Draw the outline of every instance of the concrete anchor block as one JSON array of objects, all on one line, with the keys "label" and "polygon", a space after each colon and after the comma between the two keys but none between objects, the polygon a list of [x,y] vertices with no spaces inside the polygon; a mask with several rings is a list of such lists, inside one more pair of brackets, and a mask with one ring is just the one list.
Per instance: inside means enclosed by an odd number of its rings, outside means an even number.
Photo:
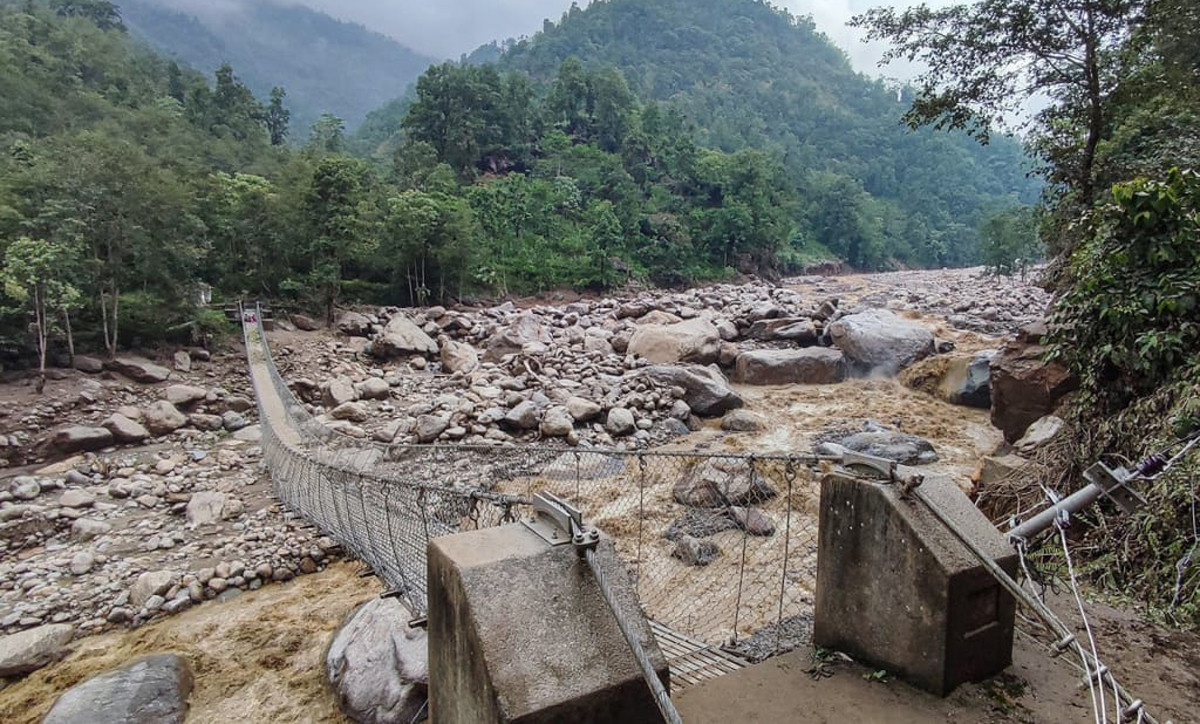
[{"label": "concrete anchor block", "polygon": [[[833,472],[822,479],[814,634],[815,645],[839,650],[872,665],[884,668],[924,690],[943,697],[963,682],[978,681],[1001,672],[1011,664],[1015,602],[971,552],[915,496],[903,497],[899,486],[859,479]],[[1019,564],[1016,555],[1003,538],[951,479],[928,475],[920,490],[1012,576]]]},{"label": "concrete anchor block", "polygon": [[[663,721],[631,651],[586,564],[572,545],[552,546],[519,523],[432,539],[428,548],[428,601],[430,715],[438,724],[541,723],[637,724]],[[610,539],[603,538],[596,554],[615,591],[624,617],[632,621],[664,685],[669,681],[666,661],[637,602],[635,591]]]}]

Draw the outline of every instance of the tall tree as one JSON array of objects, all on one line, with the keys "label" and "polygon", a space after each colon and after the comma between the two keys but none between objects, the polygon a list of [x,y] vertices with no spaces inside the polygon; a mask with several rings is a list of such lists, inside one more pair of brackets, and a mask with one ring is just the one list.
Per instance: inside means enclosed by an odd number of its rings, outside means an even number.
[{"label": "tall tree", "polygon": [[69,271],[78,261],[74,250],[65,245],[23,237],[11,243],[6,251],[0,275],[5,293],[18,300],[24,302],[34,319],[33,326],[39,362],[39,393],[44,385],[49,335],[55,324],[55,316],[64,319],[69,333],[69,311],[80,303],[80,291],[69,282]]},{"label": "tall tree", "polygon": [[279,146],[283,144],[288,136],[291,113],[282,103],[287,94],[281,86],[274,86],[271,91],[269,104],[265,113],[265,123],[270,137],[270,141],[273,146]]},{"label": "tall tree", "polygon": [[868,29],[868,39],[891,42],[882,62],[905,58],[927,68],[917,77],[918,94],[905,118],[912,127],[930,124],[937,128],[964,129],[986,141],[990,133],[1034,95],[1047,95],[1053,102],[1037,116],[1046,141],[1038,148],[1049,165],[1050,181],[1067,184],[1078,193],[1080,204],[1091,205],[1096,195],[1094,168],[1097,150],[1110,119],[1107,107],[1120,82],[1121,48],[1144,9],[1145,0],[979,0],[972,4],[935,9],[922,5],[901,11],[879,7],[853,19],[850,24]]},{"label": "tall tree", "polygon": [[310,265],[309,280],[324,309],[327,322],[332,324],[335,306],[339,298],[344,268],[349,261],[362,255],[369,240],[366,227],[366,180],[369,170],[359,161],[338,157],[330,157],[321,161],[314,171],[304,204],[304,209],[310,233]]}]

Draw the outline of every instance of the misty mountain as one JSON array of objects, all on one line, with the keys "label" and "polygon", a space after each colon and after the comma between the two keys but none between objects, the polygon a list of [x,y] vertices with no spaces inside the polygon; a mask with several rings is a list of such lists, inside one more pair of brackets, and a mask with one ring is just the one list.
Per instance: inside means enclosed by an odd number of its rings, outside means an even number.
[{"label": "misty mountain", "polygon": [[[574,55],[590,66],[618,66],[639,98],[671,102],[696,124],[697,136],[704,144],[730,152],[744,147],[777,148],[788,168],[799,174],[819,168],[854,177],[873,195],[901,200],[907,207],[922,207],[956,221],[975,210],[960,202],[976,191],[991,195],[1014,194],[1027,203],[1035,200],[1039,185],[1026,178],[1026,159],[1017,141],[997,137],[985,148],[963,134],[911,131],[899,121],[911,98],[911,90],[892,87],[855,71],[846,57],[808,18],[797,17],[758,0],[600,0],[583,9],[574,6],[558,23],[547,23],[541,33],[511,45],[498,63],[504,69],[523,71],[538,79],[551,79],[565,59]],[[929,209],[931,193],[939,202]]]},{"label": "misty mountain", "polygon": [[358,24],[338,21],[324,14],[299,5],[251,3],[197,17],[148,0],[124,0],[119,2],[125,22],[132,31],[159,49],[209,76],[222,62],[230,61],[237,76],[261,98],[266,98],[272,86],[282,85],[288,93],[286,104],[292,112],[293,138],[304,138],[313,122],[323,113],[331,113],[343,119],[349,128],[356,128],[369,111],[403,94],[409,84],[434,61]]}]

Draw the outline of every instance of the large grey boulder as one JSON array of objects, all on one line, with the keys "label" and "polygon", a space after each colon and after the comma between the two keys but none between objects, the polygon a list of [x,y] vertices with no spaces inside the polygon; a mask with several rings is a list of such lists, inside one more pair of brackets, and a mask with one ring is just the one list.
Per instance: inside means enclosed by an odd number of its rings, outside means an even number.
[{"label": "large grey boulder", "polygon": [[747,334],[749,338],[762,341],[775,341],[782,340],[793,341],[802,345],[813,344],[817,342],[818,334],[814,322],[807,318],[782,317],[782,318],[765,319],[754,322],[751,326]]},{"label": "large grey boulder", "polygon": [[741,383],[753,385],[807,384],[830,384],[843,381],[846,377],[847,367],[843,353],[839,350],[819,347],[800,349],[774,349],[754,350],[741,353],[735,361],[734,379]]},{"label": "large grey boulder", "polygon": [[398,314],[391,319],[383,330],[371,343],[370,353],[376,357],[385,358],[405,357],[415,355],[436,355],[439,350],[436,342],[410,319],[402,314]]},{"label": "large grey boulder", "polygon": [[817,454],[839,455],[848,450],[891,460],[904,465],[920,465],[936,462],[938,457],[931,443],[923,438],[891,429],[873,421],[866,421],[861,431],[843,435],[838,435],[817,444],[816,449]]},{"label": "large grey boulder", "polygon": [[202,491],[193,494],[186,507],[186,517],[189,525],[194,526],[208,525],[219,522],[223,517],[228,497],[225,493],[213,491]]},{"label": "large grey boulder", "polygon": [[525,400],[513,407],[504,417],[503,422],[510,427],[520,430],[530,430],[538,427],[541,419],[541,410],[539,405],[531,400]]},{"label": "large grey boulder", "polygon": [[690,363],[709,364],[718,360],[721,340],[719,330],[709,319],[699,317],[670,325],[647,324],[638,326],[628,343],[626,353],[639,356],[656,364]]},{"label": "large grey boulder", "polygon": [[101,427],[77,426],[66,426],[53,431],[46,439],[44,443],[46,450],[67,454],[84,451],[91,451],[98,450],[113,444],[114,436],[108,429]]},{"label": "large grey boulder", "polygon": [[412,615],[393,598],[377,598],[360,606],[352,612],[334,635],[325,658],[325,673],[343,713],[352,720],[364,724],[391,724],[415,722],[425,706],[428,689],[428,667],[427,638],[424,630],[411,628],[406,624]]},{"label": "large grey boulder", "polygon": [[469,344],[454,341],[444,336],[439,339],[441,363],[444,371],[451,374],[460,372],[466,374],[475,370],[479,365],[479,356],[474,347]]},{"label": "large grey boulder", "polygon": [[904,319],[886,310],[874,309],[857,314],[846,316],[829,325],[828,330],[834,345],[845,354],[848,360],[864,371],[894,374],[905,367],[936,352],[933,333],[919,323]]},{"label": "large grey boulder", "polygon": [[0,637],[0,678],[24,675],[41,668],[62,658],[67,652],[67,647],[74,635],[74,628],[67,624],[48,624],[6,636]]},{"label": "large grey boulder", "polygon": [[143,605],[153,596],[166,594],[179,578],[179,574],[173,571],[165,570],[149,571],[141,573],[129,590],[129,599],[132,604],[139,607]]},{"label": "large grey boulder", "polygon": [[165,381],[171,377],[171,370],[143,358],[129,356],[127,357],[119,357],[106,363],[106,367],[127,377],[137,382],[151,384]]},{"label": "large grey boulder", "polygon": [[350,378],[340,376],[326,382],[320,387],[323,405],[332,408],[359,399],[359,391]]},{"label": "large grey boulder", "polygon": [[957,404],[984,409],[989,409],[991,405],[991,362],[999,350],[985,350],[976,354],[968,364],[962,379],[957,383],[956,388],[953,392],[951,401]]},{"label": "large grey boulder", "polygon": [[371,328],[371,323],[369,318],[362,314],[354,312],[345,312],[337,319],[336,326],[338,331],[349,336],[360,337],[365,337],[369,335]]},{"label": "large grey boulder", "polygon": [[703,416],[717,416],[729,411],[744,406],[744,401],[729,386],[728,381],[720,371],[711,366],[707,367],[696,365],[655,365],[644,369],[642,373],[650,380],[664,387],[678,386],[685,390],[684,400],[695,414]]},{"label": "large grey boulder", "polygon": [[145,426],[150,433],[157,436],[168,434],[188,424],[188,418],[172,404],[165,400],[160,400],[148,406],[143,412]]},{"label": "large grey boulder", "polygon": [[204,400],[207,394],[206,390],[200,387],[180,384],[175,384],[167,387],[165,391],[165,399],[177,407],[185,407],[199,401]]},{"label": "large grey boulder", "polygon": [[107,429],[115,440],[122,443],[140,443],[150,436],[149,431],[141,424],[119,413],[114,413],[101,422],[101,426]]},{"label": "large grey boulder", "polygon": [[732,505],[745,505],[768,500],[776,494],[769,484],[743,458],[732,458],[714,457],[699,463],[686,475],[677,481],[673,489],[673,497],[680,504],[702,508],[716,508]]},{"label": "large grey boulder", "polygon": [[540,424],[540,433],[545,437],[567,437],[574,428],[574,418],[565,406],[552,406],[545,411]]},{"label": "large grey boulder", "polygon": [[189,697],[193,687],[193,674],[187,661],[179,655],[167,653],[148,656],[130,662],[116,669],[84,681],[63,693],[43,720],[43,724],[182,724],[186,718]]},{"label": "large grey boulder", "polygon": [[484,360],[494,362],[499,361],[507,355],[521,352],[529,344],[537,343],[548,345],[552,343],[552,336],[535,314],[527,312],[516,317],[506,328],[501,330],[488,339],[484,356]]}]

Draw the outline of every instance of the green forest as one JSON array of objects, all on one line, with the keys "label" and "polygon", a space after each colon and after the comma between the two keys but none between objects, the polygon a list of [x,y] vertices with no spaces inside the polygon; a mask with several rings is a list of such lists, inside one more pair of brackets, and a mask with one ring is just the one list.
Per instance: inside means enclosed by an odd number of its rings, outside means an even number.
[{"label": "green forest", "polygon": [[[870,108],[844,108],[820,134],[810,117],[812,140],[801,144],[797,117],[782,136],[733,137],[719,129],[743,121],[724,117],[713,96],[659,100],[645,78],[649,64],[671,64],[671,48],[646,47],[643,62],[628,68],[573,39],[593,21],[576,9],[528,43],[511,44],[498,64],[449,63],[428,68],[408,97],[385,106],[349,138],[342,119],[326,113],[308,127],[296,127],[285,86],[257,96],[228,63],[208,78],[158,53],[131,33],[117,5],[101,0],[0,3],[0,248],[8,258],[2,329],[14,346],[27,344],[23,326],[33,308],[57,350],[82,345],[105,349],[205,333],[217,320],[195,302],[206,288],[218,298],[263,297],[331,315],[336,304],[353,302],[415,304],[536,292],[552,288],[605,289],[632,282],[671,286],[747,273],[779,275],[838,257],[859,268],[977,263],[977,225],[1033,195],[1038,184],[1023,178],[1018,146],[1007,140],[984,152],[964,139],[903,131],[891,92],[851,72],[843,56],[802,21],[750,0],[729,2],[725,15],[748,12],[744,53],[708,45],[711,68],[764,64],[781,49],[813,56],[809,74]],[[912,196],[886,175],[914,174],[918,164],[883,159],[885,150],[929,157],[929,177],[946,176]],[[812,105],[799,99],[801,80],[792,78],[794,106],[834,109],[843,103],[811,83]],[[718,23],[717,2],[708,2],[690,23]],[[637,11],[638,3],[597,3],[591,12]],[[571,46],[534,68],[537,47]],[[860,128],[856,138],[829,146],[853,120]],[[681,14],[684,5],[647,0],[646,7]]]}]

